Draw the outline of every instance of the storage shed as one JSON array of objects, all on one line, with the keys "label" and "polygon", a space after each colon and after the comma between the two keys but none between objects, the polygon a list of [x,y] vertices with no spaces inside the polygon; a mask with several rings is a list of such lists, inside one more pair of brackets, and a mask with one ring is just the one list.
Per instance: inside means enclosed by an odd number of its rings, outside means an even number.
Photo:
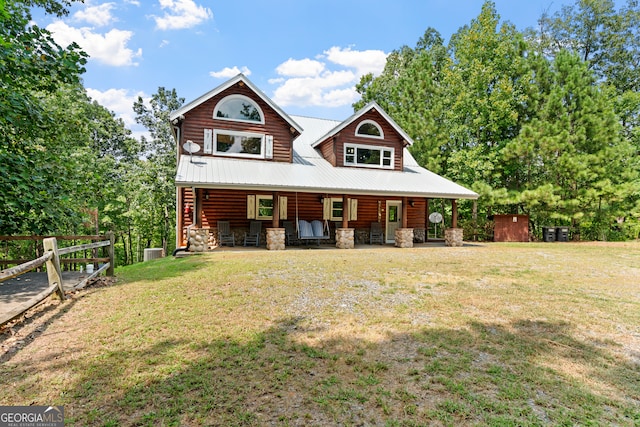
[{"label": "storage shed", "polygon": [[503,215],[494,215],[494,242],[529,242],[529,218],[527,215],[509,214]]}]

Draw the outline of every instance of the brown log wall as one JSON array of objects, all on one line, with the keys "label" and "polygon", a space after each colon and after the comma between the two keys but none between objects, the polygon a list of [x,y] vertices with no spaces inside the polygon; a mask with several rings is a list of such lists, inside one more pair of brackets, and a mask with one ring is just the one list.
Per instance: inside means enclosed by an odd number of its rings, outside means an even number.
[{"label": "brown log wall", "polygon": [[[270,192],[243,191],[237,190],[219,190],[207,189],[209,199],[205,197],[205,190],[198,188],[199,199],[198,206],[201,211],[201,223],[197,226],[212,229],[217,228],[217,221],[223,220],[229,221],[232,228],[248,228],[251,220],[246,218],[246,211],[247,195],[252,194],[274,195]],[[323,219],[323,204],[321,200],[324,197],[343,197],[339,195],[298,193],[296,203],[296,193],[284,192],[279,192],[278,195],[287,197],[287,221],[294,221],[298,218],[310,221]],[[349,222],[349,227],[359,229],[369,229],[371,222],[379,222],[385,228],[386,218],[386,200],[403,200],[399,198],[390,198],[358,195],[349,197],[358,199],[357,220]],[[408,204],[403,206],[408,220],[408,228],[424,228],[426,220],[426,199],[411,199],[414,203],[413,207]],[[184,204],[181,211],[182,228],[191,225],[192,213],[187,213]],[[190,188],[181,188],[183,201],[193,206],[192,192]],[[342,227],[342,221],[331,223],[331,229]],[[271,220],[265,220],[263,227],[271,227]]]},{"label": "brown log wall", "polygon": [[[273,136],[273,159],[264,159],[264,161],[292,162],[293,156],[292,147],[294,136],[290,131],[290,125],[266,103],[244,85],[236,84],[200,105],[185,113],[185,119],[181,126],[181,134],[178,149],[181,155],[187,154],[182,146],[188,139],[200,145],[201,151],[197,154],[204,155],[204,129],[221,130],[230,130],[252,132]],[[251,98],[263,111],[265,124],[215,119],[212,114],[218,102],[225,97],[234,94],[239,94]]]},{"label": "brown log wall", "polygon": [[[393,170],[401,171],[403,163],[403,140],[400,134],[376,111],[369,111],[340,131],[338,135],[322,142],[318,147],[324,158],[334,166],[344,166],[344,147],[345,143],[349,143],[382,147],[394,148],[394,161]],[[384,134],[384,139],[360,137],[355,134],[358,125],[365,120],[371,120],[376,122],[380,127]]]}]

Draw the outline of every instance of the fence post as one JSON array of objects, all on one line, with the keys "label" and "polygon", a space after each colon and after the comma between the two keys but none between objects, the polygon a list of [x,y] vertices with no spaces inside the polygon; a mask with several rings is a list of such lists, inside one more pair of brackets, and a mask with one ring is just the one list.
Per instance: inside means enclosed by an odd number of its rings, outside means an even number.
[{"label": "fence post", "polygon": [[107,270],[107,275],[113,277],[114,275],[114,252],[115,236],[113,232],[109,232],[108,235],[110,242],[110,244],[107,249],[109,257],[109,267]]},{"label": "fence post", "polygon": [[50,260],[46,262],[46,266],[49,284],[57,283],[57,292],[61,300],[65,300],[63,285],[58,252],[57,241],[55,237],[50,238],[43,239],[43,247],[45,251],[53,251],[53,256]]}]

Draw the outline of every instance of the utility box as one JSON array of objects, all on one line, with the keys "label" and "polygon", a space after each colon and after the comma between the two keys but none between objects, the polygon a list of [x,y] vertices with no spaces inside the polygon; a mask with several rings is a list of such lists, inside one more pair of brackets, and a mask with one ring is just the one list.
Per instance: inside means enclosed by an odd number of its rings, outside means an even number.
[{"label": "utility box", "polygon": [[570,227],[557,227],[556,230],[556,241],[561,242],[568,242],[569,228]]},{"label": "utility box", "polygon": [[529,218],[527,215],[509,214],[504,215],[494,215],[494,242],[529,242]]},{"label": "utility box", "polygon": [[143,260],[144,262],[164,257],[164,252],[163,248],[145,248],[143,254]]},{"label": "utility box", "polygon": [[554,242],[556,239],[556,228],[554,227],[543,227],[543,241],[546,242]]}]

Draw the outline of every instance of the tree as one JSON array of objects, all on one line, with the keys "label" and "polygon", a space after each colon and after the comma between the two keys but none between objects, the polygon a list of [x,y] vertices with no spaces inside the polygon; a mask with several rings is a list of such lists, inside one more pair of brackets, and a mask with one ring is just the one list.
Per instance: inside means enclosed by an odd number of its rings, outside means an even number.
[{"label": "tree", "polygon": [[145,152],[144,168],[139,171],[139,177],[140,191],[135,200],[139,210],[135,214],[134,219],[141,212],[147,212],[139,220],[137,225],[141,230],[145,227],[143,234],[144,238],[144,247],[148,247],[153,243],[158,241],[167,252],[169,245],[169,241],[175,239],[175,192],[174,181],[176,170],[176,150],[169,117],[171,112],[181,107],[184,102],[184,98],[179,98],[175,90],[167,90],[160,86],[157,93],[152,96],[149,107],[140,96],[134,104],[134,110],[137,114],[136,121],[146,127],[151,135],[151,139],[142,138],[142,142]]},{"label": "tree", "polygon": [[65,181],[70,165],[66,160],[67,151],[55,148],[55,137],[58,133],[55,112],[47,107],[51,97],[63,90],[77,90],[86,56],[75,44],[63,49],[54,42],[49,32],[29,23],[31,19],[29,7],[40,6],[48,13],[61,16],[67,13],[65,7],[71,3],[48,0],[36,0],[25,2],[7,0],[0,5],[0,134],[4,135],[0,143],[0,207],[0,233],[10,234],[28,231],[38,233],[51,231],[54,221],[73,218],[71,204]]},{"label": "tree", "polygon": [[357,86],[358,92],[362,94],[362,99],[354,105],[355,110],[361,108],[370,101],[375,101],[415,140],[411,150],[418,162],[434,172],[441,172],[442,157],[441,146],[446,139],[441,124],[444,113],[443,101],[444,97],[442,82],[443,70],[447,63],[447,54],[443,39],[435,29],[429,28],[418,41],[415,48],[404,46],[390,54],[382,74],[374,79],[371,74],[364,76]]},{"label": "tree", "polygon": [[512,201],[523,206],[526,211],[551,221],[569,223],[588,238],[595,239],[606,238],[608,230],[616,219],[624,216],[621,203],[630,195],[630,183],[637,179],[637,172],[627,168],[634,155],[631,145],[619,136],[619,124],[606,87],[597,85],[593,74],[588,68],[588,64],[576,55],[566,51],[559,51],[554,60],[546,62],[548,69],[536,75],[538,86],[547,90],[541,103],[539,113],[531,122],[525,125],[519,135],[506,145],[501,153],[506,161],[515,160],[522,166],[521,188],[510,190]]}]

